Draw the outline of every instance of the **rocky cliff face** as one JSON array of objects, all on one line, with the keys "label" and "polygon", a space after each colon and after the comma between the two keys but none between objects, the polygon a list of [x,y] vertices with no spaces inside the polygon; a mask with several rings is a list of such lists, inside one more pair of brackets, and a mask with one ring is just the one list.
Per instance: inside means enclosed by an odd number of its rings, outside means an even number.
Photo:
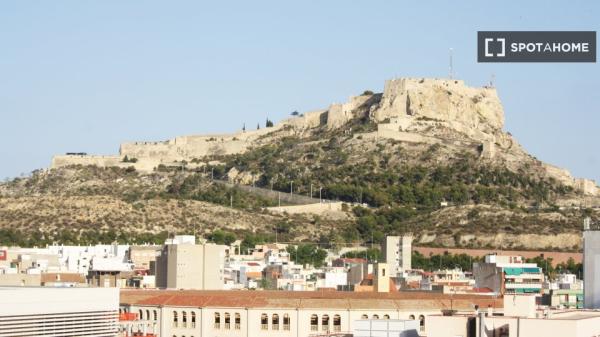
[{"label": "rocky cliff face", "polygon": [[[369,140],[385,138],[406,142],[468,147],[478,147],[483,160],[496,161],[516,171],[526,163],[541,175],[551,178],[591,196],[600,195],[600,188],[591,180],[573,178],[568,171],[540,162],[525,152],[513,137],[502,130],[504,125],[504,112],[495,88],[487,87],[469,87],[462,81],[449,79],[401,78],[387,81],[383,94],[368,94],[351,97],[347,103],[333,104],[326,109],[309,112],[277,123],[274,127],[223,135],[199,135],[178,137],[164,142],[138,142],[121,144],[119,156],[55,156],[51,167],[61,167],[75,164],[105,166],[135,167],[141,172],[151,172],[159,166],[176,166],[183,162],[202,162],[202,158],[224,155],[242,154],[252,148],[270,143],[282,137],[293,136],[308,137],[322,130],[334,131],[343,129],[347,132],[356,133],[350,125],[353,120],[369,118],[377,127],[377,131],[365,132],[364,139]],[[124,157],[134,158],[136,162],[122,162]]]}]

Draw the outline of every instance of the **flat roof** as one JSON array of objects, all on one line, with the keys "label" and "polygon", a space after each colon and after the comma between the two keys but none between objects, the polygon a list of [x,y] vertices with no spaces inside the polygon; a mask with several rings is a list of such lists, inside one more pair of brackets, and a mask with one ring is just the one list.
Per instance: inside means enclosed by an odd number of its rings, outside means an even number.
[{"label": "flat roof", "polygon": [[399,310],[421,309],[428,310],[446,309],[472,310],[474,305],[481,307],[486,307],[490,305],[495,308],[503,308],[503,299],[496,299],[485,296],[463,294],[449,295],[427,292],[405,292],[383,293],[361,292],[319,291],[262,291],[240,290],[219,291],[197,290],[139,290],[121,290],[120,302],[125,305],[154,306],[195,307],[280,308],[284,309],[309,308],[319,309],[328,308],[344,309]]}]

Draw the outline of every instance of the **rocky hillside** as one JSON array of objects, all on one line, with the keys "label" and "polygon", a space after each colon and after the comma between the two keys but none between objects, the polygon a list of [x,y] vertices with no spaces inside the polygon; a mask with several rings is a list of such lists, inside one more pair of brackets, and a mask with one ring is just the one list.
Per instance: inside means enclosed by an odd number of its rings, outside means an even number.
[{"label": "rocky hillside", "polygon": [[[250,233],[265,241],[275,232],[286,240],[318,240],[335,244],[378,241],[386,234],[413,233],[421,244],[445,246],[560,249],[575,250],[580,247],[579,233],[583,216],[599,217],[594,208],[600,205],[597,186],[593,181],[573,178],[567,171],[542,162],[528,154],[509,133],[503,131],[504,115],[495,88],[470,88],[460,81],[421,79],[389,80],[382,94],[367,91],[343,104],[334,104],[326,109],[306,113],[256,131],[243,130],[233,135],[185,136],[162,142],[123,143],[118,156],[67,155],[54,157],[51,170],[36,171],[32,176],[0,185],[0,243],[10,243],[18,240],[88,242],[100,239],[160,241],[169,233],[194,231],[214,240],[214,230],[220,229],[238,237],[250,237]],[[292,187],[295,194],[319,196],[345,202],[346,217],[329,218],[310,214],[290,216],[271,214],[264,208],[277,204],[276,200],[217,183],[212,178],[286,192]]]}]

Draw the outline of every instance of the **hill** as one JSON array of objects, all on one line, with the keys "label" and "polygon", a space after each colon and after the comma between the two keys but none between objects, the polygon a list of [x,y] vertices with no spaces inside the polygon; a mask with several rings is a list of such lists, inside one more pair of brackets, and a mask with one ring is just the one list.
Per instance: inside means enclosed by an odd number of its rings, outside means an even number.
[{"label": "hill", "polygon": [[[50,170],[36,171],[31,176],[0,185],[0,227],[6,231],[4,243],[19,229],[22,238],[41,235],[48,240],[92,240],[105,234],[148,240],[159,240],[168,233],[194,230],[209,237],[217,227],[242,237],[254,232],[264,237],[273,234],[273,227],[288,240],[317,240],[333,243],[378,241],[386,234],[413,233],[421,244],[442,246],[578,249],[581,219],[585,216],[599,217],[594,208],[600,206],[599,188],[592,180],[573,178],[567,171],[542,162],[527,153],[509,133],[504,131],[504,112],[494,87],[473,88],[466,86],[462,81],[429,79],[396,79],[387,82],[383,93],[366,92],[342,104],[333,104],[326,109],[308,112],[254,131],[243,130],[229,135],[184,136],[161,142],[121,143],[120,154],[112,156],[73,154],[54,156]],[[329,218],[312,214],[288,216],[268,213],[264,208],[278,203],[273,198],[217,183],[213,178],[224,179],[236,184],[250,185],[308,196],[320,192],[325,199],[345,201],[346,218]]]}]

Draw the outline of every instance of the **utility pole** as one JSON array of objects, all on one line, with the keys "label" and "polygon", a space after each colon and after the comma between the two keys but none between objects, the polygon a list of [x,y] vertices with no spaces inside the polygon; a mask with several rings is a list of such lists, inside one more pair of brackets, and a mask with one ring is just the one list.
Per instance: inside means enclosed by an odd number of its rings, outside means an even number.
[{"label": "utility pole", "polygon": [[310,197],[312,200],[313,191],[313,187],[311,182],[310,187]]},{"label": "utility pole", "polygon": [[291,181],[290,184],[290,196],[293,197],[293,181]]},{"label": "utility pole", "polygon": [[230,195],[230,207],[233,208],[233,195]]},{"label": "utility pole", "polygon": [[322,203],[322,187],[320,187],[319,190],[319,195],[320,203]]},{"label": "utility pole", "polygon": [[211,167],[211,180],[214,180],[214,167]]}]

